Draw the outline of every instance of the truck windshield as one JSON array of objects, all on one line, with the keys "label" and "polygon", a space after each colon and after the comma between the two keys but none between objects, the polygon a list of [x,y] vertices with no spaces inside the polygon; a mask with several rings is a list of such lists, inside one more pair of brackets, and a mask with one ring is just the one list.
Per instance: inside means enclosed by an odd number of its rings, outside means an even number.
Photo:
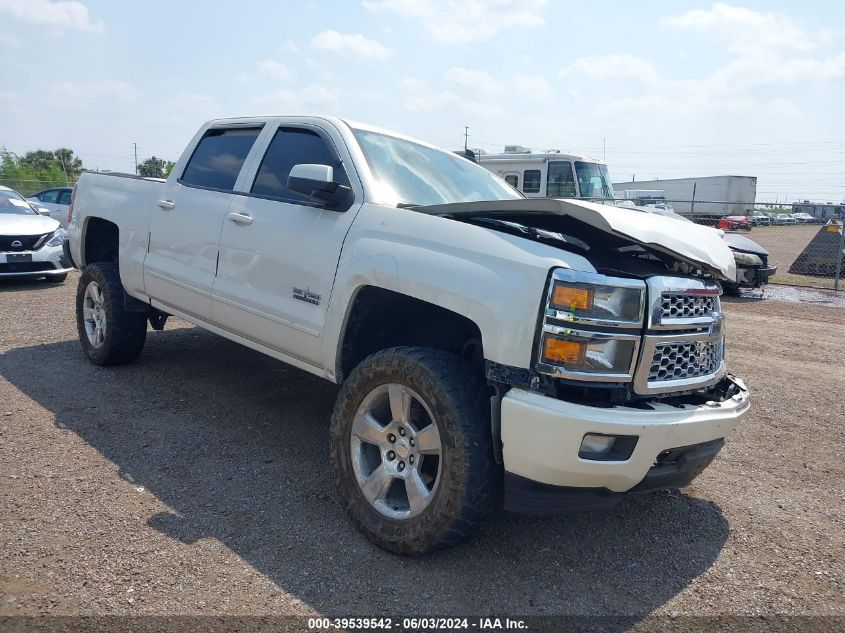
[{"label": "truck windshield", "polygon": [[613,191],[611,182],[609,178],[606,165],[594,163],[575,161],[575,169],[579,185],[580,197],[584,198],[603,199],[614,199]]},{"label": "truck windshield", "polygon": [[27,201],[14,191],[6,190],[0,191],[0,214],[33,215],[36,213]]},{"label": "truck windshield", "polygon": [[379,201],[390,204],[429,205],[481,201],[516,199],[523,198],[521,194],[482,167],[456,155],[389,135],[358,129],[352,129],[379,188]]}]

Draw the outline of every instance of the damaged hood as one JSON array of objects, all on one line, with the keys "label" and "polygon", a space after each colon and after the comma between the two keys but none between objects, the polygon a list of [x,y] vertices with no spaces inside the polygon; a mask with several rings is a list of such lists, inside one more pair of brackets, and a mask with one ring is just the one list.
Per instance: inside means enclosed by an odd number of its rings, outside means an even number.
[{"label": "damaged hood", "polygon": [[717,230],[686,221],[649,213],[642,213],[626,208],[580,200],[540,198],[461,203],[415,207],[415,211],[427,214],[450,217],[494,217],[498,214],[515,215],[552,214],[569,216],[595,228],[671,255],[724,279],[732,281],[736,278],[735,260],[731,250]]}]

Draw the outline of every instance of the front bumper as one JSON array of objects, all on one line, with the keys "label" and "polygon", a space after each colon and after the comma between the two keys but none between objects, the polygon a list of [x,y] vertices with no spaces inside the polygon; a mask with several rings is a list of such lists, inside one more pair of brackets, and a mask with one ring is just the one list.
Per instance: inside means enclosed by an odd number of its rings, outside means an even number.
[{"label": "front bumper", "polygon": [[767,283],[769,278],[777,273],[777,267],[771,266],[741,266],[737,265],[737,286],[747,288],[761,288]]},{"label": "front bumper", "polygon": [[72,270],[70,263],[66,259],[61,245],[55,246],[46,245],[35,251],[0,252],[0,278],[29,277],[39,277],[61,275],[66,274]]},{"label": "front bumper", "polygon": [[[675,477],[653,478],[658,474],[651,469],[660,463],[658,457],[671,449],[686,448],[695,449],[726,437],[736,426],[749,409],[749,395],[740,379],[728,377],[738,387],[736,395],[722,402],[711,401],[701,405],[672,405],[654,400],[645,408],[622,406],[600,408],[559,400],[521,389],[512,388],[502,400],[501,429],[506,482],[520,482],[515,476],[543,487],[564,488],[563,493],[577,492],[606,494],[685,485],[707,465],[708,461],[698,468],[692,466]],[[630,456],[623,461],[601,461],[579,457],[582,440],[588,434],[636,436],[636,443]],[[506,507],[518,508],[518,487],[511,486],[511,499],[506,495]],[[698,465],[703,464],[700,455],[695,460]],[[691,463],[692,455],[684,459]],[[646,481],[651,474],[651,485]]]}]

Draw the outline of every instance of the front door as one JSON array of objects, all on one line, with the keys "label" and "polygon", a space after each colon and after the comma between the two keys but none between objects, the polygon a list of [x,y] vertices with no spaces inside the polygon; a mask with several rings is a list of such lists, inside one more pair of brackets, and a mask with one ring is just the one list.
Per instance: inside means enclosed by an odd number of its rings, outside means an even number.
[{"label": "front door", "polygon": [[243,195],[235,194],[221,233],[218,275],[214,285],[212,315],[216,324],[313,365],[320,363],[321,341],[329,298],[344,238],[360,204],[360,199],[345,211],[329,210],[301,195],[287,190],[287,176],[295,164],[333,165],[335,181],[349,184],[338,153],[342,140],[333,141],[331,136],[319,127],[306,125],[288,126],[283,123],[275,132],[252,182],[245,186]]},{"label": "front door", "polygon": [[260,127],[230,127],[208,129],[199,141],[181,176],[169,178],[158,199],[149,201],[152,206],[149,249],[144,262],[144,276],[145,288],[148,295],[172,307],[204,320],[211,318],[211,294],[216,270],[221,227],[233,196],[232,192],[244,163],[260,131]]}]

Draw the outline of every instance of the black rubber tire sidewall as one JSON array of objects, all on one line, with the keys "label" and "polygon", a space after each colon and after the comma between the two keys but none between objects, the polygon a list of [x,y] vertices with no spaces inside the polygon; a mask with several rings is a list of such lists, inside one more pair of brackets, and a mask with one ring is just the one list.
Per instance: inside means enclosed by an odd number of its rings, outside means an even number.
[{"label": "black rubber tire sidewall", "polygon": [[[489,396],[481,372],[460,359],[457,355],[434,349],[406,347],[383,350],[365,359],[351,374],[341,389],[332,418],[330,458],[335,483],[346,508],[352,519],[368,538],[384,549],[402,554],[423,553],[452,546],[468,539],[500,504],[502,473],[494,458],[489,420]],[[405,520],[395,520],[381,514],[365,499],[355,478],[349,447],[353,417],[361,401],[373,389],[385,383],[398,383],[410,387],[423,398],[434,416],[443,446],[437,491],[429,506],[418,516]]]},{"label": "black rubber tire sidewall", "polygon": [[[90,264],[82,271],[76,293],[76,311],[77,327],[80,343],[85,354],[92,363],[98,365],[116,365],[132,362],[140,355],[144,345],[146,336],[147,315],[144,313],[124,311],[123,291],[117,267],[109,262],[98,262]],[[104,296],[104,304],[107,326],[103,346],[95,347],[90,344],[85,330],[82,307],[86,289],[91,281],[96,281]]]}]

